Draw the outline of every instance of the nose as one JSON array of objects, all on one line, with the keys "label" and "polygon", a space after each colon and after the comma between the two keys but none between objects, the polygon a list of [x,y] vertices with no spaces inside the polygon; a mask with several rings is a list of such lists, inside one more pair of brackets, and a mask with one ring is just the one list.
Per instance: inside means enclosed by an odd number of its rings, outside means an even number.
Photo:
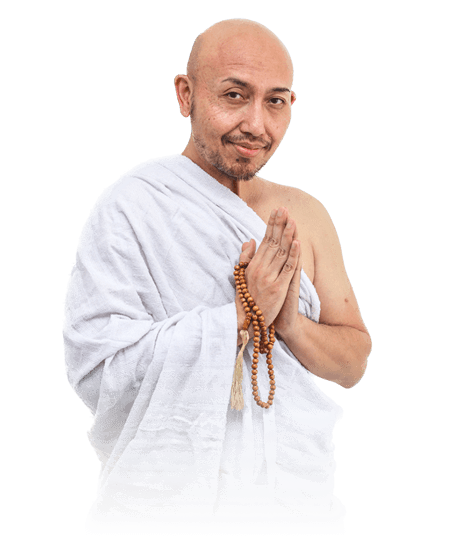
[{"label": "nose", "polygon": [[243,119],[240,125],[240,130],[244,133],[248,133],[255,137],[259,137],[264,135],[266,131],[265,128],[265,116],[263,108],[259,101],[251,101],[243,111],[244,114]]}]

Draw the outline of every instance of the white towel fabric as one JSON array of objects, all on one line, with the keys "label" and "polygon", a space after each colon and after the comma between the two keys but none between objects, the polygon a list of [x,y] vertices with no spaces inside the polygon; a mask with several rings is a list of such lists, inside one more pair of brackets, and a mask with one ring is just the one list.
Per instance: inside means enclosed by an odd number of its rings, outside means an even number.
[{"label": "white towel fabric", "polygon": [[[277,339],[272,352],[277,385],[274,403],[268,410],[256,406],[250,385],[252,341],[245,348],[243,376],[244,410],[238,411],[230,409],[230,391],[237,352],[237,320],[233,271],[243,243],[253,238],[260,244],[267,225],[246,203],[184,156],[178,155],[148,162],[121,178],[102,195],[84,228],[67,296],[67,317],[64,332],[68,377],[72,386],[95,415],[89,438],[102,463],[98,500],[93,509],[93,519],[105,521],[136,520],[145,526],[153,517],[179,514],[183,521],[195,516],[238,517],[293,514],[320,523],[342,519],[343,508],[333,494],[334,467],[332,432],[342,410],[316,386],[309,371],[302,366],[282,340]],[[321,306],[314,286],[302,271],[298,311],[317,323]],[[259,363],[259,392],[265,400],[270,389],[264,361]]]}]

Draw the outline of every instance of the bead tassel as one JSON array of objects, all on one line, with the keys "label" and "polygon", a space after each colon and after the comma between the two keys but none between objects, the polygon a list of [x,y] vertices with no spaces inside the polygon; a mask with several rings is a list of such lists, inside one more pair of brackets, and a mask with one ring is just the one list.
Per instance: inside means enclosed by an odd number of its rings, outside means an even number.
[{"label": "bead tassel", "polygon": [[[241,332],[243,343],[242,347],[236,361],[234,376],[231,393],[231,404],[232,408],[239,410],[243,409],[244,403],[241,387],[242,383],[243,353],[248,340],[248,327],[252,320],[254,328],[254,348],[252,364],[252,382],[254,399],[258,405],[264,408],[268,408],[273,404],[275,389],[274,372],[273,368],[271,351],[275,341],[275,331],[273,323],[269,328],[269,341],[267,335],[267,329],[264,320],[264,316],[256,304],[248,291],[245,278],[245,270],[249,264],[245,262],[240,262],[240,264],[235,266],[234,275],[237,289],[242,303],[246,313],[246,317]],[[266,354],[267,358],[268,372],[270,380],[270,391],[268,399],[266,403],[261,400],[258,394],[258,384],[257,379],[259,354]]]},{"label": "bead tassel", "polygon": [[247,330],[241,330],[240,334],[242,335],[243,343],[241,349],[236,360],[233,381],[231,391],[231,405],[232,409],[239,410],[243,409],[244,405],[243,393],[242,392],[243,370],[243,355],[244,349],[249,339],[249,335]]}]

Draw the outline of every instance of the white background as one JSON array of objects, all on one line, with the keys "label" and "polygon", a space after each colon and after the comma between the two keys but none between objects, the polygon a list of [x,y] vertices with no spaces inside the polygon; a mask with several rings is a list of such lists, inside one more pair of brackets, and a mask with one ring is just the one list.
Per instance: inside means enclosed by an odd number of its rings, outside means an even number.
[{"label": "white background", "polygon": [[452,533],[452,433],[453,353],[450,341],[452,336],[453,264],[452,256],[453,154],[453,30],[448,2],[295,2],[286,4],[272,3],[269,8],[262,2],[240,3],[245,11],[230,12],[218,5],[234,9],[235,4],[212,4],[212,8],[174,2],[164,10],[153,7],[154,2],[90,1],[71,2],[15,2],[0,14],[1,96],[1,208],[2,358],[2,480],[7,503],[3,503],[2,530],[45,531],[47,535],[61,535],[61,398],[62,236],[61,209],[62,173],[62,66],[61,37],[62,17],[123,16],[207,16],[223,18],[243,16],[374,17],[374,316],[373,320],[374,408],[374,536],[448,534]]}]

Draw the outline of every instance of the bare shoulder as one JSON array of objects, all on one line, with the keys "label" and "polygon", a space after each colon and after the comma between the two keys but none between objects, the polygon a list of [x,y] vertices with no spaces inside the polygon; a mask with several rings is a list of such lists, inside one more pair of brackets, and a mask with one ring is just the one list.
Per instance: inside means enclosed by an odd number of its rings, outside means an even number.
[{"label": "bare shoulder", "polygon": [[295,205],[295,209],[305,211],[313,217],[318,217],[318,218],[323,216],[321,213],[325,210],[324,207],[320,201],[310,194],[296,187],[288,186],[283,187],[289,200],[291,200],[292,204]]},{"label": "bare shoulder", "polygon": [[333,224],[328,212],[322,203],[316,198],[310,194],[296,187],[280,185],[275,183],[268,182],[269,186],[270,192],[275,192],[273,198],[280,204],[288,207],[290,215],[297,221],[298,227],[310,241],[313,245],[335,232]]},{"label": "bare shoulder", "polygon": [[281,201],[286,201],[287,204],[295,204],[301,208],[308,209],[313,207],[317,208],[318,206],[323,207],[321,203],[314,197],[308,193],[296,187],[274,183],[270,181],[262,179],[264,189],[268,191],[270,196]]}]

